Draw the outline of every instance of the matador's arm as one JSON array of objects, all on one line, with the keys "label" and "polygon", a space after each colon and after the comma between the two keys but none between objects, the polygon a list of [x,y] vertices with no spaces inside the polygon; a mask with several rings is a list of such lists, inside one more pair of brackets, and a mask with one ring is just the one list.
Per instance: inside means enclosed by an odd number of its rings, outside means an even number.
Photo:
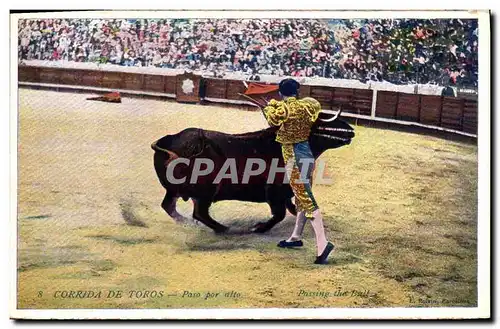
[{"label": "matador's arm", "polygon": [[285,103],[277,101],[273,99],[268,104],[268,105],[263,108],[263,112],[267,121],[271,125],[275,126],[279,126],[283,124],[288,119],[289,111]]}]

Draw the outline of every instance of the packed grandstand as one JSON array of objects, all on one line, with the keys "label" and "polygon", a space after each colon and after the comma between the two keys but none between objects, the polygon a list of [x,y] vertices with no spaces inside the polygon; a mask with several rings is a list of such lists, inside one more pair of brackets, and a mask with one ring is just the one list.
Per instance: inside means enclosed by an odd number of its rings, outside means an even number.
[{"label": "packed grandstand", "polygon": [[433,84],[477,89],[478,75],[478,31],[477,20],[468,19],[368,19],[358,20],[280,19],[33,19],[19,20],[19,60],[87,62],[137,67],[153,67],[206,71],[222,77],[226,73],[241,72],[256,80],[259,74],[266,75],[344,79],[355,79],[363,82],[374,81],[385,81],[395,84]]}]

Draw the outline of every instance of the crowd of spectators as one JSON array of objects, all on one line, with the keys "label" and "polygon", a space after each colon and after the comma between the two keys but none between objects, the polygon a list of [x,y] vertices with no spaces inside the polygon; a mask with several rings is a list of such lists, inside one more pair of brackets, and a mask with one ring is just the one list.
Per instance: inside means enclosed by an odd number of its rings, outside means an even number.
[{"label": "crowd of spectators", "polygon": [[263,74],[285,76],[354,79],[364,81],[387,81],[398,84],[423,83],[476,87],[478,70],[478,33],[477,20],[451,19],[381,19],[359,20],[278,19],[42,19],[25,19],[19,21],[19,59],[57,60],[105,63],[128,66],[150,66],[207,71],[221,77],[226,72],[243,72],[256,79]]}]

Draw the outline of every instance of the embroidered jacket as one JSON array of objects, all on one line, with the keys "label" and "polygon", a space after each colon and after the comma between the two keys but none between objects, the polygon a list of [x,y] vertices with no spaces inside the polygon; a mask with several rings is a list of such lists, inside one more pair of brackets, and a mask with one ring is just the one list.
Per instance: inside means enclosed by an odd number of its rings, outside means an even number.
[{"label": "embroidered jacket", "polygon": [[302,99],[298,99],[293,96],[281,101],[271,100],[265,108],[263,109],[267,120],[273,126],[281,126],[277,133],[276,141],[282,144],[293,144],[308,140],[313,123],[316,121],[321,110],[321,106],[319,102],[311,97],[307,97]]}]

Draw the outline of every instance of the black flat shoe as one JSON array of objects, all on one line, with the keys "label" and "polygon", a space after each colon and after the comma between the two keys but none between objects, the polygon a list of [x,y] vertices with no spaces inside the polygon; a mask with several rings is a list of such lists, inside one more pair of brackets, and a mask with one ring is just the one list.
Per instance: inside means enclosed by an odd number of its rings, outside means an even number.
[{"label": "black flat shoe", "polygon": [[279,242],[277,246],[283,248],[301,247],[303,246],[303,242],[300,240],[289,242],[285,241],[287,240],[283,240]]},{"label": "black flat shoe", "polygon": [[327,259],[329,255],[333,250],[334,249],[334,245],[330,242],[328,242],[328,243],[321,255],[317,257],[314,263],[315,264],[327,264]]}]

